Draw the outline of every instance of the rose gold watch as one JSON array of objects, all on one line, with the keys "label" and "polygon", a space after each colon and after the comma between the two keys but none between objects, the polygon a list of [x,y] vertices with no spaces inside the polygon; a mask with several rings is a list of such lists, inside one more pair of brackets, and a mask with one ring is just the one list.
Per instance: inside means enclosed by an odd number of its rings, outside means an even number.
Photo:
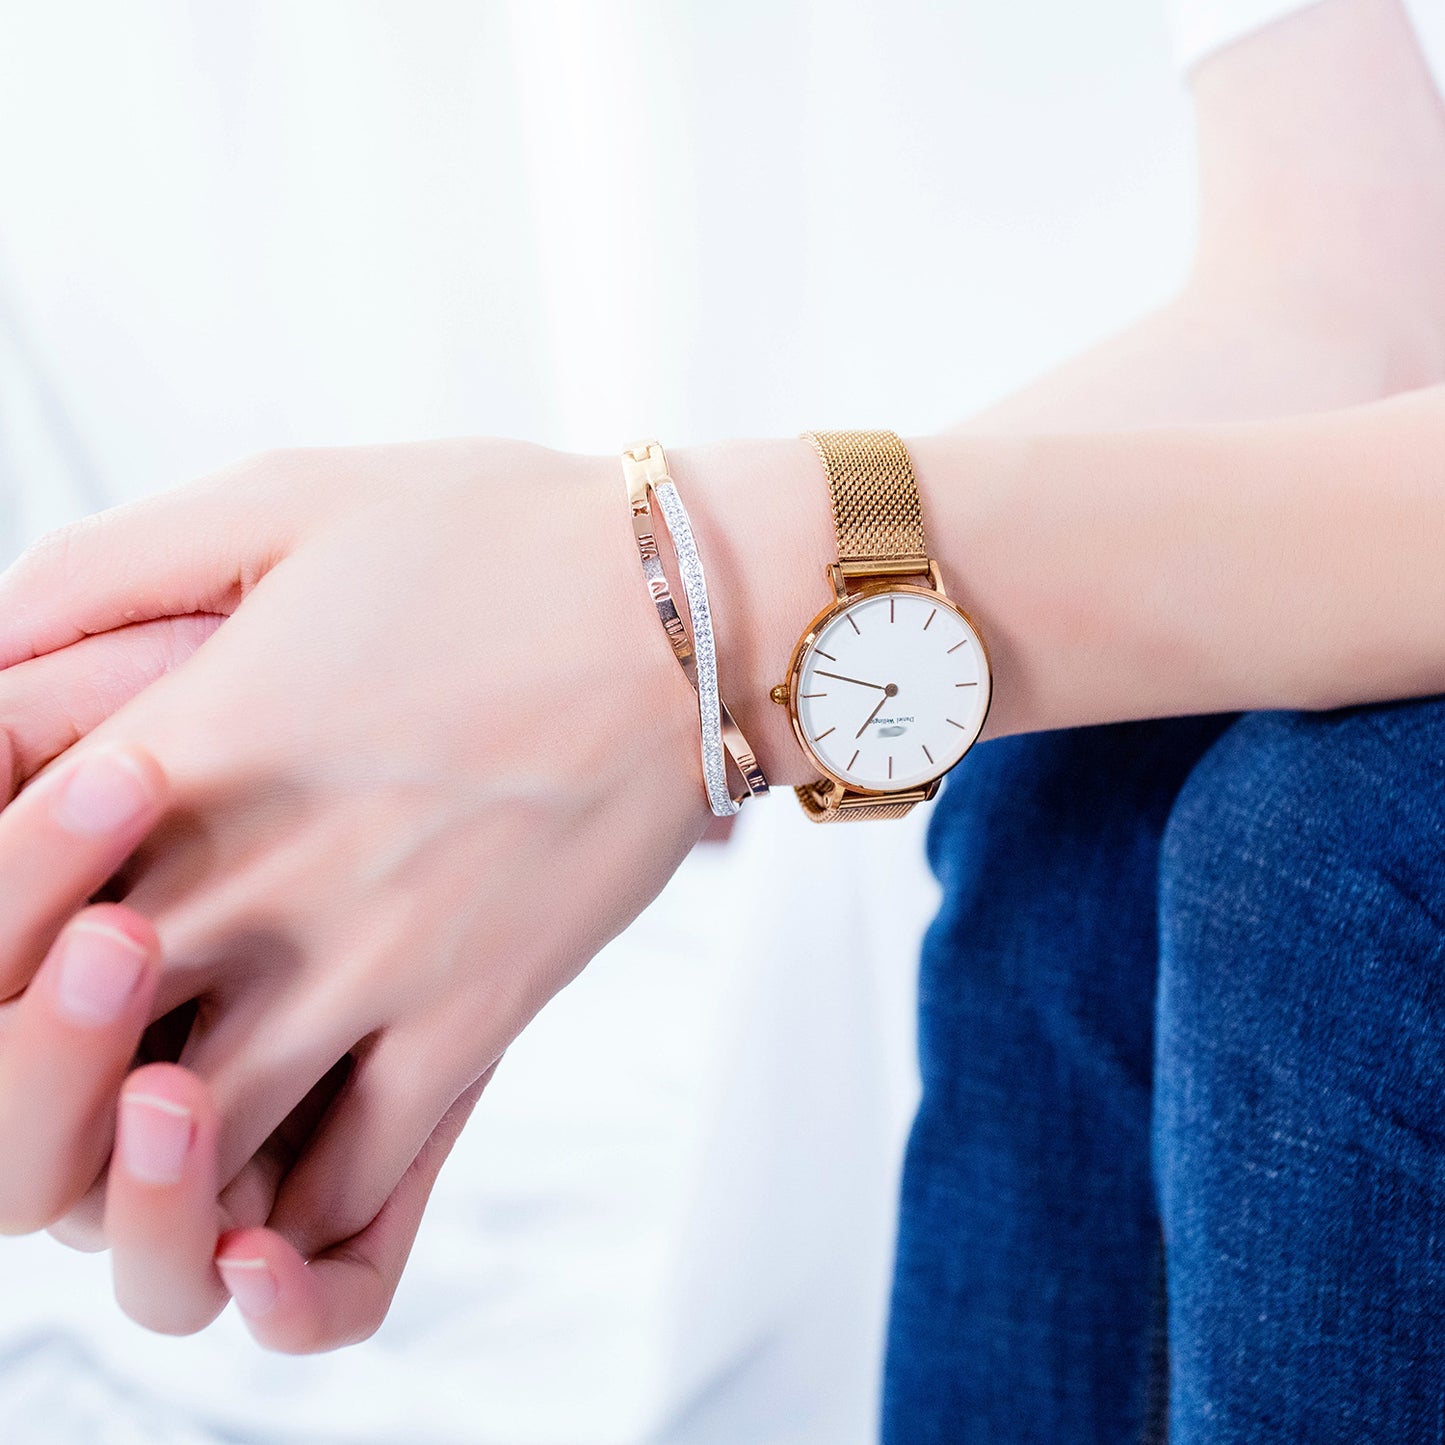
[{"label": "rose gold watch", "polygon": [[946,594],[937,563],[928,553],[913,467],[901,439],[889,431],[805,432],[822,462],[830,491],[839,559],[825,569],[834,599],[809,624],[792,653],[787,680],[772,689],[772,700],[788,707],[796,737],[822,776],[795,791],[807,815],[817,822],[901,816],[936,793],[942,778],[976,742],[987,716],[992,693],[988,652],[977,626]]}]

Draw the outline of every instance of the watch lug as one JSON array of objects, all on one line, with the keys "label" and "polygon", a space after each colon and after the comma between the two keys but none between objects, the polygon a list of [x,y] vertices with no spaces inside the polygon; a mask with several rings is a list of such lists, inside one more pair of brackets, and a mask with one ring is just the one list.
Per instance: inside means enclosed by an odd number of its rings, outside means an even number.
[{"label": "watch lug", "polygon": [[927,575],[932,589],[945,597],[949,596],[943,584],[937,561],[931,558],[916,558],[897,563],[830,563],[824,568],[838,601],[846,600],[850,595],[848,584],[850,580],[866,583],[875,579],[901,579]]}]

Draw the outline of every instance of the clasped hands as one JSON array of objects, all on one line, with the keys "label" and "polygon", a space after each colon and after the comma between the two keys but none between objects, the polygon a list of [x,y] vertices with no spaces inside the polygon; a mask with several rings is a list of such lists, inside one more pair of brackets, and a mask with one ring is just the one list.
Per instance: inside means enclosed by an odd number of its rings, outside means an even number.
[{"label": "clasped hands", "polygon": [[117,508],[43,539],[0,578],[0,728],[12,780],[0,826],[0,1231],[48,1230],[73,1248],[111,1249],[117,1302],[139,1324],[171,1334],[202,1329],[233,1297],[262,1345],[291,1353],[328,1349],[368,1337],[384,1319],[439,1170],[506,1047],[539,1008],[656,894],[708,820],[696,776],[694,702],[642,591],[615,463],[505,441],[270,454],[161,497]]}]

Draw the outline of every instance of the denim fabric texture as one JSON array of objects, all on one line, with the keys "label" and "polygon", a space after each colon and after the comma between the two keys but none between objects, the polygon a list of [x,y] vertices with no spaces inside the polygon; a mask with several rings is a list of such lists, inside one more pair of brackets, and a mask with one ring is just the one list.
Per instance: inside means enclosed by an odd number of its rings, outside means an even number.
[{"label": "denim fabric texture", "polygon": [[1124,1445],[1168,1439],[1174,1445],[1445,1441],[1445,701],[1430,700],[1339,712],[1174,720],[1001,740],[979,747],[952,775],[930,825],[929,852],[945,898],[925,941],[920,984],[920,1055],[925,1092],[907,1150],[885,1388],[883,1434],[889,1445]]}]

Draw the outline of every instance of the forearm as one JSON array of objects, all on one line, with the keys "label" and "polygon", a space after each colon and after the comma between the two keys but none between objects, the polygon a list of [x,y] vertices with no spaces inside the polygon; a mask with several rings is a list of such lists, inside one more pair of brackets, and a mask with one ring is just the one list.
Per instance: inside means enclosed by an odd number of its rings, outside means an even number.
[{"label": "forearm", "polygon": [[919,439],[912,446],[946,562],[993,647],[999,681],[991,730],[1006,733],[1157,716],[1260,708],[1320,708],[1445,690],[1445,484],[1434,461],[1445,442],[1445,389],[1434,388],[1399,399],[1314,417],[1245,426],[1035,439]]},{"label": "forearm", "polygon": [[[978,621],[992,652],[997,688],[986,736],[1156,716],[1261,708],[1315,708],[1445,691],[1445,480],[1434,459],[1445,453],[1445,388],[1431,388],[1395,400],[1318,416],[1231,427],[1198,427],[1031,438],[960,433],[909,439],[932,547],[955,596]],[[782,713],[765,702],[803,625],[829,599],[823,570],[833,554],[826,490],[814,456],[804,442],[737,443],[686,455],[691,478],[705,491],[709,560],[718,555],[730,700],[778,782],[801,781],[808,770]]]}]

